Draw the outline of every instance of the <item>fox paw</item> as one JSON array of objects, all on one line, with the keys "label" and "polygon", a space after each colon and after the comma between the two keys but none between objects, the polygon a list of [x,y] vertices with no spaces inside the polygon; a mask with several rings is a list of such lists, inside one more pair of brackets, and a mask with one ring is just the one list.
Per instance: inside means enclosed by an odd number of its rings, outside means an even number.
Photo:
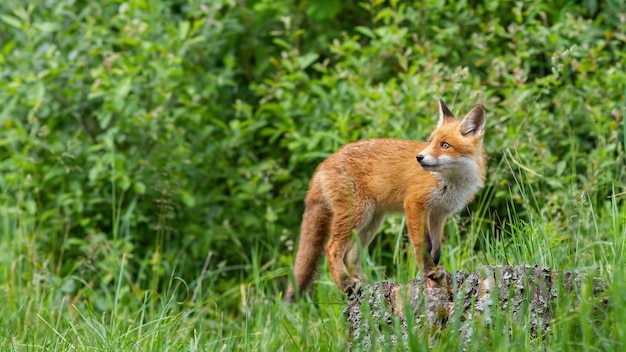
[{"label": "fox paw", "polygon": [[361,280],[356,278],[347,278],[342,281],[342,282],[340,286],[341,291],[345,293],[349,296],[353,295],[355,293],[359,292],[361,288]]},{"label": "fox paw", "polygon": [[438,265],[425,272],[425,283],[427,288],[436,288],[442,286],[442,281],[444,277],[445,270],[442,266]]},{"label": "fox paw", "polygon": [[445,269],[440,265],[436,265],[438,266],[433,267],[425,273],[425,276],[432,279],[437,279],[442,277],[445,272]]},{"label": "fox paw", "polygon": [[294,303],[295,299],[295,292],[290,290],[285,293],[284,299],[285,303]]}]

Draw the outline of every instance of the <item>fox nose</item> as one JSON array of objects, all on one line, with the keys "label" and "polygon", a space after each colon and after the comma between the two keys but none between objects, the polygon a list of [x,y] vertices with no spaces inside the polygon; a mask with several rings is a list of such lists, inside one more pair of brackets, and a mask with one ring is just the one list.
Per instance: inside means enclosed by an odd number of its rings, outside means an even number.
[{"label": "fox nose", "polygon": [[421,154],[418,154],[416,157],[417,162],[420,163],[421,163],[424,158],[425,157]]}]

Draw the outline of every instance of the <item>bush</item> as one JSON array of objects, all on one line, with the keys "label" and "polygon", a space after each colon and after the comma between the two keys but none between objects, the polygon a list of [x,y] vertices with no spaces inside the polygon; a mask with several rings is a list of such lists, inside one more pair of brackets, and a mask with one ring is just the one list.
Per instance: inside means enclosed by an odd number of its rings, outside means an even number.
[{"label": "bush", "polygon": [[[585,224],[572,205],[582,199],[602,203],[608,195],[622,191],[616,183],[623,175],[624,41],[624,5],[619,2],[517,2],[479,1],[472,6],[434,1],[408,3],[312,2],[276,1],[227,2],[72,1],[23,3],[11,0],[0,3],[0,99],[3,103],[0,115],[0,166],[3,211],[25,220],[43,257],[60,264],[51,273],[64,278],[77,273],[106,292],[124,256],[128,256],[138,287],[158,287],[175,272],[188,280],[196,279],[208,251],[218,271],[219,291],[229,291],[263,263],[265,269],[290,266],[308,179],[317,164],[341,145],[364,137],[426,138],[435,122],[436,98],[443,97],[458,115],[479,101],[488,108],[486,147],[489,157],[489,184],[472,208],[483,219],[481,231],[498,235],[507,225],[511,207],[527,218],[539,217],[556,224],[561,236]],[[533,204],[526,204],[524,192],[532,192]],[[117,258],[113,266],[106,258]]]}]

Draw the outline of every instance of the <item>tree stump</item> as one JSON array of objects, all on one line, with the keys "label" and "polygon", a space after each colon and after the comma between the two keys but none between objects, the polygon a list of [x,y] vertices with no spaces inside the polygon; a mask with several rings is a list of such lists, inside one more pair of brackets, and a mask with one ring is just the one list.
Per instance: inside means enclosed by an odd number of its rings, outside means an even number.
[{"label": "tree stump", "polygon": [[[531,335],[548,330],[552,315],[552,307],[561,292],[569,292],[580,287],[584,275],[570,272],[560,273],[553,269],[534,266],[521,265],[519,266],[486,266],[478,273],[457,272],[453,274],[443,271],[439,287],[427,288],[424,282],[424,277],[420,276],[405,285],[398,285],[386,281],[363,285],[348,295],[348,305],[345,315],[348,321],[351,346],[365,349],[373,345],[396,345],[398,340],[407,336],[407,315],[411,315],[415,327],[443,328],[453,316],[465,321],[473,319],[472,315],[481,314],[485,322],[489,323],[494,309],[508,310],[514,317],[521,313],[530,320]],[[593,285],[594,295],[602,292],[606,285],[594,278]],[[400,332],[392,327],[394,319],[399,320]],[[471,337],[471,331],[463,331],[467,338]],[[394,333],[379,334],[385,329]]]}]

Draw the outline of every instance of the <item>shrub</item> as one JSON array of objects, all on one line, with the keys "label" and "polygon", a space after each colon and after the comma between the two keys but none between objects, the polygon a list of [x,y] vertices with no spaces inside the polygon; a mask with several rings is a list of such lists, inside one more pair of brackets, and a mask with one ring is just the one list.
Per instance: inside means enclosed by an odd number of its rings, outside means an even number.
[{"label": "shrub", "polygon": [[80,270],[82,276],[108,287],[117,269],[102,258],[127,256],[140,287],[148,281],[157,287],[174,272],[190,280],[197,277],[207,252],[212,252],[212,262],[219,270],[219,288],[226,292],[263,262],[265,269],[290,265],[308,179],[318,163],[344,143],[367,137],[425,138],[434,125],[437,97],[443,97],[458,115],[479,101],[489,109],[486,146],[489,156],[489,184],[472,208],[483,219],[481,231],[498,234],[506,227],[511,206],[525,217],[540,217],[557,225],[562,236],[585,224],[574,205],[581,199],[602,203],[608,195],[622,191],[616,183],[623,175],[624,40],[624,5],[618,2],[586,3],[555,1],[545,3],[482,1],[470,6],[435,1],[404,3],[257,1],[245,2],[151,2],[143,0],[86,2],[68,1],[23,3],[11,0],[0,3],[0,101],[0,160],[3,209],[26,218],[40,251],[60,264],[53,274],[64,277]]}]

